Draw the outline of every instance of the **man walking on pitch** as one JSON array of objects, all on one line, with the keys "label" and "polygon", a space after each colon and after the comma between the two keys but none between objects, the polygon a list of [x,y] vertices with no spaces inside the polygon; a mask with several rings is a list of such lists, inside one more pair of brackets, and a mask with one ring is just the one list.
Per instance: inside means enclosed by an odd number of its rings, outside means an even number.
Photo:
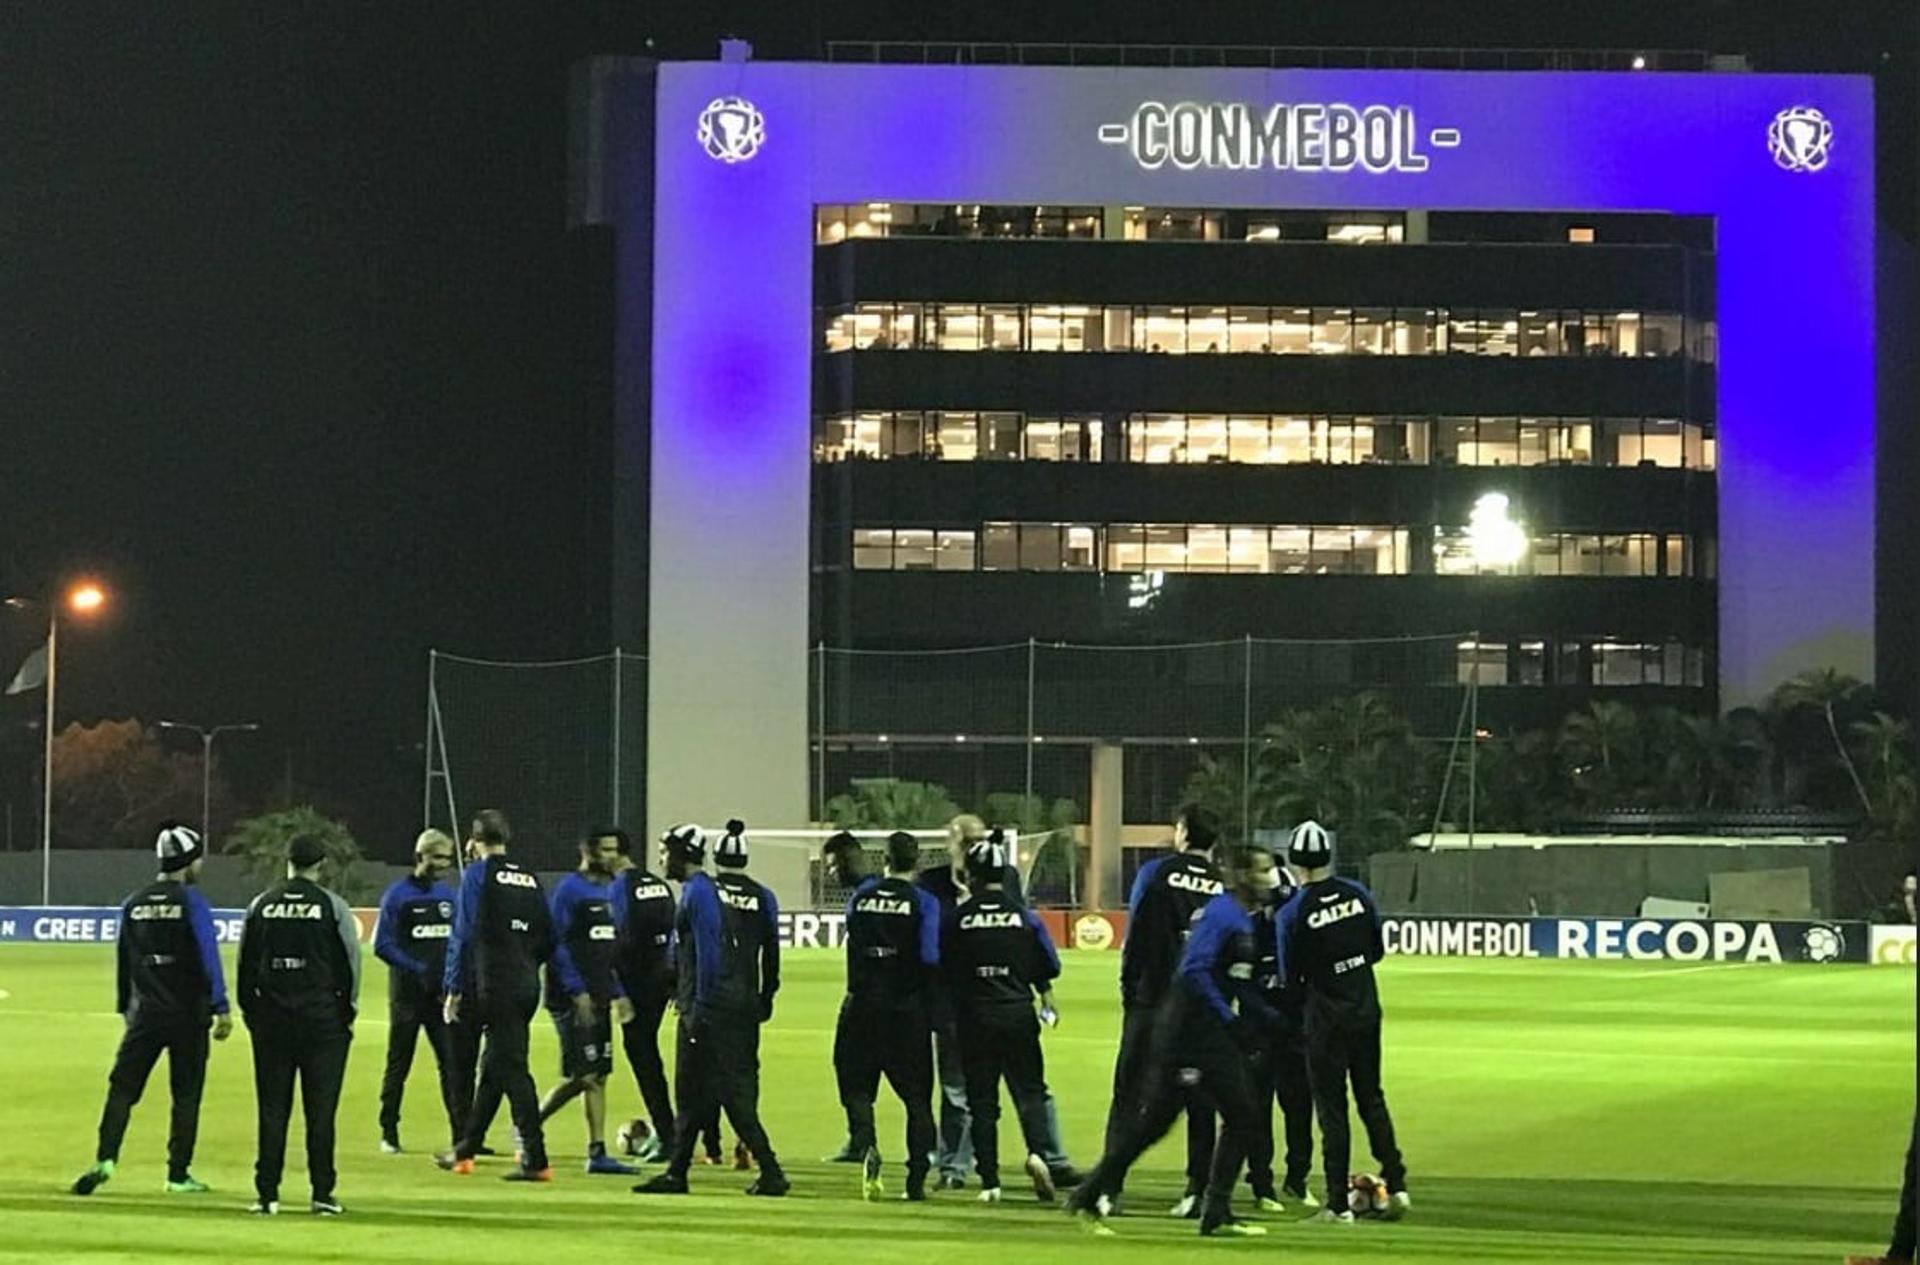
[{"label": "man walking on pitch", "polygon": [[580,867],[557,884],[550,903],[555,947],[546,979],[546,1003],[558,1033],[564,1082],[548,1093],[539,1110],[543,1123],[576,1097],[583,1097],[590,1141],[586,1171],[591,1174],[631,1175],[638,1171],[607,1154],[605,1145],[606,1081],[612,1070],[612,1023],[628,1024],[633,1015],[619,971],[618,929],[615,911],[615,871],[620,859],[621,839],[609,831],[595,831],[580,841]]},{"label": "man walking on pitch", "polygon": [[975,1163],[983,1186],[978,1200],[991,1204],[1001,1200],[998,1142],[1000,1082],[1004,1079],[1015,1105],[1027,1154],[1025,1168],[1040,1199],[1052,1200],[1057,1185],[1042,1153],[1048,1142],[1044,1061],[1033,1002],[1038,994],[1042,1016],[1050,1025],[1058,1021],[1050,985],[1061,969],[1052,941],[1038,918],[1006,896],[1003,874],[1008,864],[1002,845],[989,839],[973,843],[966,855],[968,887],[972,894],[945,917],[939,952],[954,1012],[955,1031],[963,1067]]},{"label": "man walking on pitch", "polygon": [[113,1176],[131,1114],[162,1051],[168,1054],[172,1110],[168,1148],[167,1193],[201,1193],[208,1188],[190,1174],[209,1050],[208,1028],[214,1040],[227,1040],[232,1025],[211,910],[194,885],[203,863],[204,847],[199,835],[182,823],[163,822],[154,843],[160,871],[155,880],[130,895],[121,907],[116,962],[116,1010],[126,1021],[100,1122],[95,1163],[72,1184],[73,1193],[86,1196]]},{"label": "man walking on pitch", "polygon": [[[962,1189],[973,1162],[964,1071],[953,1026],[952,1010],[943,986],[936,991],[934,1015],[936,1073],[940,1092],[937,1163],[940,1189]],[[972,814],[960,814],[947,827],[948,860],[921,872],[915,881],[938,900],[943,920],[969,895],[966,874],[966,855],[972,845],[989,839],[991,834],[983,820]],[[1044,1101],[1047,1123],[1046,1149],[1042,1153],[1058,1187],[1070,1187],[1080,1180],[1063,1147],[1056,1104],[1049,1090]],[[1025,908],[1018,871],[1009,861],[1000,872],[1003,894],[1016,907]],[[849,1144],[831,1160],[857,1162],[863,1157]]]},{"label": "man walking on pitch", "polygon": [[249,907],[239,949],[238,996],[253,1045],[258,1116],[254,1214],[276,1214],[296,1075],[300,1081],[313,1214],[335,1216],[345,1211],[335,1197],[334,1126],[355,1016],[360,976],[358,927],[344,899],[319,883],[326,850],[317,838],[300,834],[287,845],[287,878],[264,891]]},{"label": "man walking on pitch", "polygon": [[528,1066],[529,1026],[540,999],[541,967],[554,952],[550,913],[536,875],[505,855],[512,831],[503,813],[486,809],[477,816],[470,836],[481,856],[464,871],[456,898],[452,937],[447,956],[444,1007],[448,1023],[455,1023],[470,1004],[485,1042],[485,1055],[473,1101],[466,1114],[462,1141],[434,1158],[443,1169],[472,1174],[474,1157],[504,1094],[520,1137],[521,1155],[506,1181],[551,1182],[536,1092]]},{"label": "man walking on pitch", "polygon": [[694,872],[683,888],[676,932],[679,983],[676,1088],[679,1109],[673,1151],[666,1171],[633,1189],[646,1195],[687,1193],[687,1177],[700,1126],[719,1102],[760,1173],[745,1193],[757,1196],[783,1196],[791,1189],[758,1116],[760,1026],[771,1018],[780,981],[777,906],[772,892],[743,873],[749,857],[744,823],[734,819],[714,848],[719,876]]},{"label": "man walking on pitch", "polygon": [[375,936],[374,955],[389,966],[389,1026],[387,1052],[380,1097],[380,1150],[387,1154],[400,1154],[399,1122],[405,1086],[420,1034],[424,1033],[435,1060],[443,1106],[449,1123],[450,1141],[457,1141],[464,1106],[442,1006],[445,955],[451,932],[454,892],[444,879],[453,868],[454,844],[443,831],[428,829],[416,838],[413,872],[392,884],[381,898]]},{"label": "man walking on pitch", "polygon": [[[1256,1128],[1248,1149],[1248,1181],[1258,1207],[1265,1212],[1282,1212],[1282,1196],[1310,1210],[1320,1206],[1306,1186],[1312,1163],[1313,1100],[1308,1076],[1304,1038],[1304,1001],[1301,988],[1286,988],[1278,968],[1277,916],[1296,889],[1284,868],[1276,869],[1280,881],[1268,902],[1253,915],[1260,956],[1255,976],[1256,989],[1266,1005],[1258,1031],[1259,1043],[1250,1065]],[[1273,1169],[1276,1147],[1272,1116],[1276,1098],[1284,1121],[1284,1181],[1277,1188]]]},{"label": "man walking on pitch", "polygon": [[1171,993],[1158,1012],[1141,1108],[1070,1200],[1070,1208],[1096,1233],[1111,1234],[1104,1221],[1112,1194],[1141,1154],[1163,1136],[1193,1095],[1220,1113],[1224,1127],[1205,1181],[1199,1230],[1202,1235],[1261,1235],[1264,1229],[1232,1217],[1229,1207],[1233,1183],[1254,1128],[1254,1107],[1247,1080],[1247,1053],[1254,1045],[1260,1003],[1250,990],[1259,951],[1252,916],[1278,880],[1273,856],[1261,847],[1233,847],[1224,866],[1227,890],[1207,903],[1183,951]]},{"label": "man walking on pitch", "polygon": [[620,1027],[625,1054],[651,1121],[652,1134],[640,1152],[642,1158],[664,1160],[673,1148],[674,1114],[658,1044],[659,1028],[674,991],[673,935],[676,907],[669,881],[684,882],[687,872],[685,855],[670,832],[662,837],[664,878],[650,872],[642,858],[631,857],[629,838],[619,829],[600,830],[595,838],[611,837],[628,864],[616,875],[612,907],[617,931],[617,971],[631,1006],[631,1016]]},{"label": "man walking on pitch", "polygon": [[1381,1011],[1373,966],[1385,956],[1379,913],[1369,892],[1359,883],[1333,875],[1331,835],[1315,821],[1297,825],[1289,838],[1288,860],[1303,883],[1278,918],[1278,964],[1287,988],[1304,987],[1305,1037],[1309,1079],[1322,1138],[1323,1168],[1329,1198],[1316,1219],[1350,1223],[1353,1215],[1345,1209],[1351,1145],[1347,1089],[1351,1079],[1355,1104],[1368,1133],[1369,1145],[1390,1194],[1387,1217],[1398,1220],[1411,1207],[1405,1169],[1381,1084]]},{"label": "man walking on pitch", "polygon": [[853,889],[846,908],[847,992],[840,1011],[834,1043],[834,1063],[841,1101],[848,1117],[850,1139],[863,1156],[863,1196],[871,1201],[884,1195],[873,1110],[879,1081],[883,1074],[906,1110],[906,1200],[925,1200],[927,1171],[937,1141],[931,1102],[933,1079],[930,1009],[940,951],[940,909],[935,897],[914,883],[919,842],[907,832],[895,832],[887,839],[886,875],[863,878],[859,872],[859,843],[844,832],[828,842],[824,851],[836,880]]},{"label": "man walking on pitch", "polygon": [[[1195,804],[1182,807],[1174,826],[1174,854],[1153,860],[1139,870],[1128,900],[1128,921],[1121,966],[1122,1028],[1114,1067],[1112,1101],[1107,1122],[1105,1150],[1115,1151],[1143,1105],[1156,1013],[1168,994],[1193,924],[1206,904],[1224,889],[1211,854],[1219,832],[1214,815]],[[1196,1096],[1187,1105],[1187,1144],[1186,1191],[1172,1211],[1175,1216],[1197,1216],[1217,1139],[1212,1111]],[[1118,1199],[1118,1186],[1110,1194]]]}]

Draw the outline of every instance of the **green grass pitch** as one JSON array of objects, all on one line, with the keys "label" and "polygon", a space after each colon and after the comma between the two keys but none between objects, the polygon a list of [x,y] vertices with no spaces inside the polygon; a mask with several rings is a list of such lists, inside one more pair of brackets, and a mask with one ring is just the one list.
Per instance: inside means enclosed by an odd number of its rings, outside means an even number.
[{"label": "green grass pitch", "polygon": [[[1836,1261],[1843,1252],[1884,1248],[1915,1098],[1915,973],[1898,969],[1392,959],[1384,969],[1388,1093],[1409,1163],[1416,1208],[1407,1222],[1326,1228],[1273,1217],[1267,1239],[1212,1243],[1157,1213],[1178,1194],[1176,1139],[1150,1154],[1132,1183],[1118,1239],[1087,1239],[1063,1216],[1020,1199],[984,1208],[967,1193],[920,1205],[861,1203],[854,1169],[818,1163],[842,1137],[828,1057],[842,961],[831,951],[796,951],[763,1050],[764,1119],[795,1180],[794,1196],[779,1202],[743,1198],[744,1174],[696,1167],[691,1198],[632,1197],[624,1180],[583,1175],[584,1125],[573,1107],[551,1125],[557,1182],[534,1189],[436,1171],[431,1056],[422,1048],[410,1087],[403,1157],[378,1155],[374,1112],[385,1036],[383,967],[373,962],[340,1118],[340,1195],[350,1214],[336,1222],[289,1214],[269,1223],[246,1218],[254,1128],[245,1031],[214,1051],[195,1172],[215,1190],[200,1197],[164,1196],[165,1069],[159,1069],[136,1113],[117,1177],[87,1201],[64,1192],[87,1161],[116,1037],[109,948],[5,945],[0,965],[0,1261],[552,1262],[578,1260],[810,1262],[1165,1261],[1169,1250],[1280,1254],[1297,1261],[1666,1263]],[[1104,1117],[1117,1022],[1115,955],[1071,954],[1059,993],[1064,1023],[1045,1037],[1049,1073],[1075,1160],[1091,1164]],[[556,1080],[554,1035],[543,1018],[535,1026],[535,1079]],[[295,1122],[285,1190],[304,1209],[304,1164]],[[625,1065],[616,1068],[612,1115],[635,1115],[638,1098]],[[902,1115],[882,1090],[881,1135],[897,1159]]]}]

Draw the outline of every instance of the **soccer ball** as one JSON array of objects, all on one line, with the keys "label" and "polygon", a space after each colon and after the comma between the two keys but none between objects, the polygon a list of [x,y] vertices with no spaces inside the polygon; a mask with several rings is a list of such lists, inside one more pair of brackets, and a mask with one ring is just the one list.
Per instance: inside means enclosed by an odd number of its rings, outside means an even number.
[{"label": "soccer ball", "polygon": [[1390,1193],[1385,1183],[1372,1174],[1357,1174],[1350,1177],[1347,1200],[1349,1210],[1356,1216],[1377,1216],[1386,1212],[1390,1205]]},{"label": "soccer ball", "polygon": [[652,1131],[647,1121],[638,1117],[622,1124],[617,1128],[615,1138],[617,1148],[619,1152],[629,1157],[640,1156],[652,1138]]}]

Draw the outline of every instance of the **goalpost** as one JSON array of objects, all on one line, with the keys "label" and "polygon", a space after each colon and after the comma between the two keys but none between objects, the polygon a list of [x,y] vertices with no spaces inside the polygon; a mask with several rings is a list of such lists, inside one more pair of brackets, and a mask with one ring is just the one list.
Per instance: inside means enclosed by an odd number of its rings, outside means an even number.
[{"label": "goalpost", "polygon": [[[837,827],[755,829],[750,823],[746,831],[752,876],[772,890],[783,910],[839,913],[844,907],[851,892],[828,876],[821,857],[825,841],[842,832]],[[885,841],[894,832],[883,829],[856,829],[848,831],[861,843],[866,874],[873,875],[885,873]],[[920,843],[919,869],[924,870],[949,861],[947,832],[943,829],[907,830]],[[1014,865],[1025,888],[1037,853],[1022,847],[1017,830],[1004,829],[1010,863]],[[705,826],[711,848],[725,828]]]}]

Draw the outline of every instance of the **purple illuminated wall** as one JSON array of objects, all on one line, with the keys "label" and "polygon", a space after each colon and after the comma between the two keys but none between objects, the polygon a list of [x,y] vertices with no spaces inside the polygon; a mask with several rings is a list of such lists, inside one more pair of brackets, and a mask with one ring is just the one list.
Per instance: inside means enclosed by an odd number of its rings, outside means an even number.
[{"label": "purple illuminated wall", "polygon": [[[1874,335],[1871,85],[1862,78],[1741,75],[1127,70],[701,63],[660,66],[654,109],[649,824],[736,812],[770,826],[805,819],[812,209],[816,203],[895,201],[1448,209],[1651,211],[1714,215],[1718,223],[1721,682],[1724,702],[1743,702],[1799,668],[1830,663],[1866,676],[1872,665]],[[1130,122],[1141,102],[1336,103],[1411,108],[1425,171],[1141,168],[1125,144],[1102,141],[1101,130]],[[764,141],[748,160],[714,159],[697,134],[703,109],[722,96],[747,99],[764,118]],[[1789,107],[1817,108],[1833,129],[1820,170],[1785,170],[1769,147],[1769,124]],[[622,399],[644,399],[640,348],[626,347]],[[1457,130],[1457,145],[1435,146],[1434,129]]]}]

